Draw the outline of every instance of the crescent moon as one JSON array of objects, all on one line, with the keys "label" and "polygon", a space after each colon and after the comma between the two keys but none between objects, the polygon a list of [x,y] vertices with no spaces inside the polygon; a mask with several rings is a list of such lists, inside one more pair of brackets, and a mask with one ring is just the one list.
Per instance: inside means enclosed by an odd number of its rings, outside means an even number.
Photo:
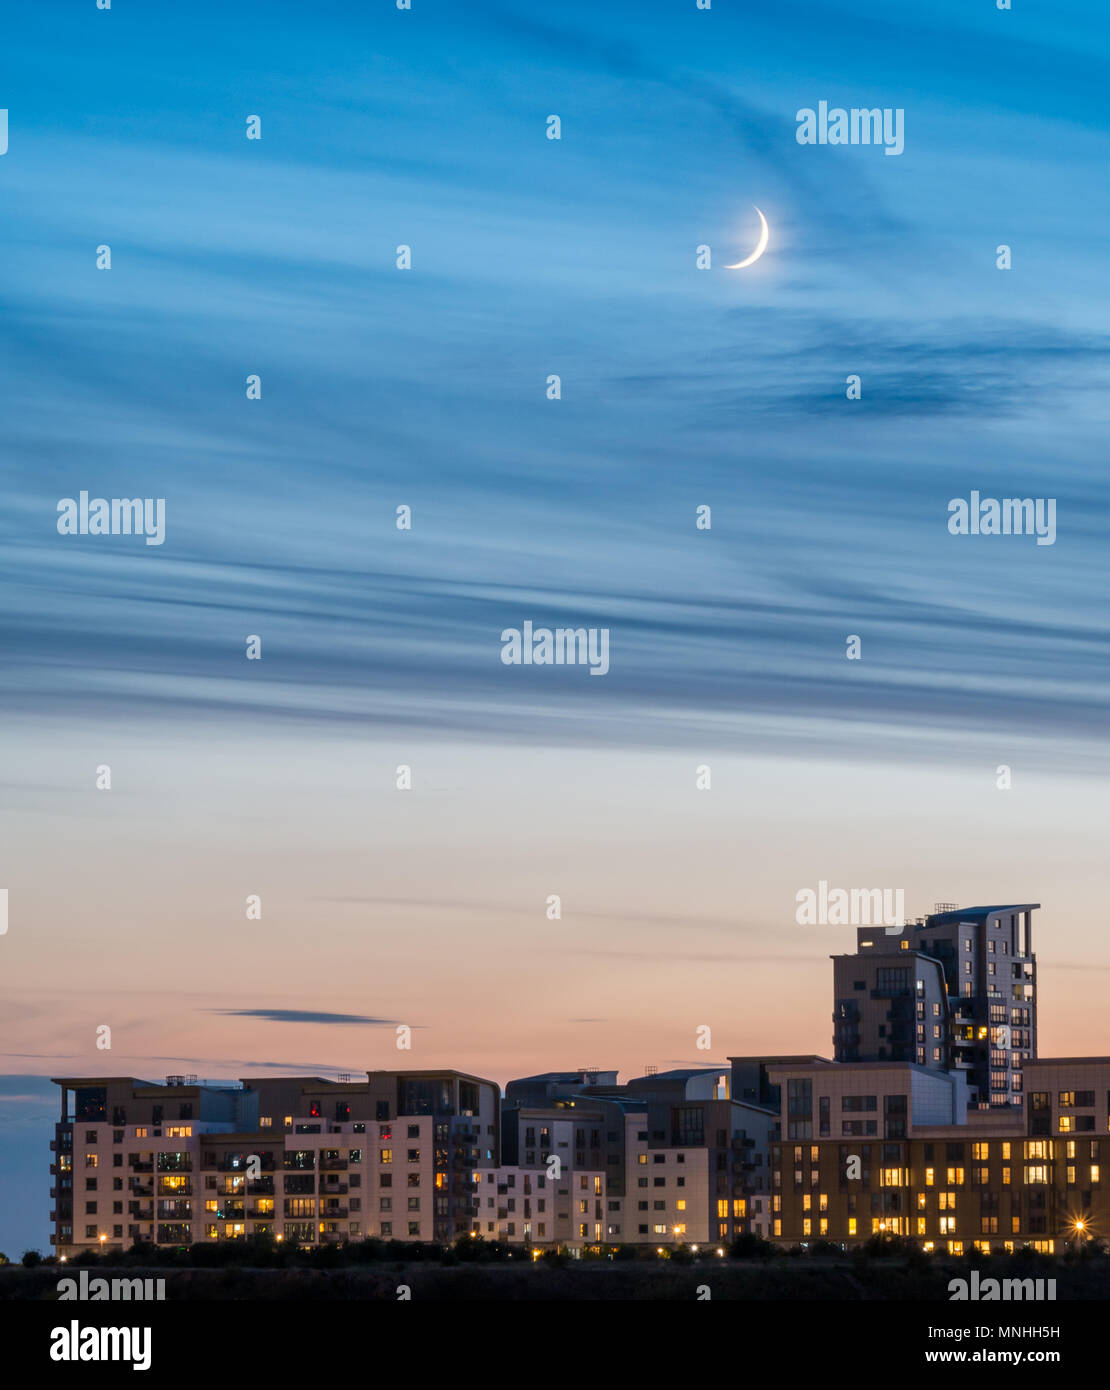
[{"label": "crescent moon", "polygon": [[761,222],[761,233],[754,251],[745,259],[737,263],[723,267],[727,269],[735,269],[746,268],[759,259],[766,249],[769,238],[769,230],[767,221],[761,210],[756,206],[756,210]]}]

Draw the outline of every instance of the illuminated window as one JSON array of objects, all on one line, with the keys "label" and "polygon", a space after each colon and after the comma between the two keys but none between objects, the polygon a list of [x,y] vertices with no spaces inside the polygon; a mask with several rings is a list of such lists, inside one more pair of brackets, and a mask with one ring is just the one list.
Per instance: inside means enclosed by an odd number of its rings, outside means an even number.
[{"label": "illuminated window", "polygon": [[925,1210],[927,1203],[926,1193],[919,1193],[917,1196],[917,1205],[919,1209]]},{"label": "illuminated window", "polygon": [[1076,1185],[1076,1168],[1074,1164],[1069,1164],[1066,1168],[1066,1186],[1072,1186]]},{"label": "illuminated window", "polygon": [[717,1214],[718,1218],[727,1218],[728,1214],[728,1199],[719,1199],[717,1203]]},{"label": "illuminated window", "polygon": [[780,1238],[782,1234],[782,1223],[781,1218],[775,1218],[773,1221],[773,1235]]},{"label": "illuminated window", "polygon": [[1100,1166],[1097,1164],[1091,1164],[1090,1169],[1090,1181],[1092,1185],[1097,1185],[1100,1181]]},{"label": "illuminated window", "polygon": [[293,1127],[293,1117],[288,1115],[284,1117],[284,1127],[288,1129]]},{"label": "illuminated window", "polygon": [[802,1199],[802,1209],[807,1212],[812,1209],[812,1198],[810,1194],[805,1194]]},{"label": "illuminated window", "polygon": [[[675,1204],[676,1210],[679,1211],[685,1211],[687,1204],[685,1199],[678,1199]],[[725,1213],[718,1212],[719,1215],[727,1215],[727,1209]],[[726,1209],[727,1207],[727,1201],[726,1203]]]},{"label": "illuminated window", "polygon": [[1002,1168],[1002,1185],[1011,1185],[1011,1168],[1007,1166]]},{"label": "illuminated window", "polygon": [[391,1164],[393,1161],[393,1152],[391,1148],[382,1148],[379,1153],[379,1162],[382,1164]]},{"label": "illuminated window", "polygon": [[828,1222],[827,1218],[820,1218],[819,1223],[819,1234],[823,1236],[828,1234]]},{"label": "illuminated window", "polygon": [[955,1234],[956,1228],[956,1222],[955,1217],[941,1217],[939,1220],[939,1229],[941,1235],[951,1235]]},{"label": "illuminated window", "polygon": [[169,1127],[166,1131],[166,1138],[188,1138],[192,1136],[192,1130],[191,1126],[179,1126],[175,1127]]},{"label": "illuminated window", "polygon": [[819,1196],[819,1211],[828,1211],[828,1197],[826,1193],[821,1193]]},{"label": "illuminated window", "polygon": [[1003,1160],[1010,1160],[1011,1156],[1011,1146],[1009,1141],[1004,1141],[1002,1144],[1002,1155]]},{"label": "illuminated window", "polygon": [[[848,1217],[848,1233],[851,1237],[857,1234],[857,1219],[854,1217]],[[776,1226],[777,1226],[781,1223],[775,1222]]]},{"label": "illuminated window", "polygon": [[261,1128],[265,1128],[272,1127],[272,1117],[268,1116],[261,1116],[259,1122]]},{"label": "illuminated window", "polygon": [[933,1186],[935,1181],[935,1170],[928,1166],[925,1170],[925,1186]]},{"label": "illuminated window", "polygon": [[965,1176],[965,1171],[963,1167],[949,1167],[947,1170],[947,1176],[946,1181],[949,1186],[959,1186],[964,1184]]},{"label": "illuminated window", "polygon": [[1074,1132],[1075,1124],[1073,1116],[1059,1116],[1059,1130],[1060,1134]]},{"label": "illuminated window", "polygon": [[983,1142],[977,1142],[972,1144],[973,1153],[972,1155],[974,1159],[981,1162],[989,1159],[989,1143]]},{"label": "illuminated window", "polygon": [[804,1218],[802,1223],[803,1229],[803,1235],[808,1236],[812,1234],[812,1218]]},{"label": "illuminated window", "polygon": [[926,1217],[917,1217],[917,1234],[922,1236],[926,1234]]},{"label": "illuminated window", "polygon": [[1025,1181],[1026,1185],[1037,1184],[1046,1184],[1048,1180],[1048,1171],[1046,1165],[1027,1165],[1025,1168]]},{"label": "illuminated window", "polygon": [[1024,1144],[1024,1157],[1027,1159],[1047,1159],[1048,1155],[1048,1141],[1044,1140],[1027,1140]]},{"label": "illuminated window", "polygon": [[136,1138],[143,1138],[148,1137],[148,1129],[145,1127],[136,1127]]}]

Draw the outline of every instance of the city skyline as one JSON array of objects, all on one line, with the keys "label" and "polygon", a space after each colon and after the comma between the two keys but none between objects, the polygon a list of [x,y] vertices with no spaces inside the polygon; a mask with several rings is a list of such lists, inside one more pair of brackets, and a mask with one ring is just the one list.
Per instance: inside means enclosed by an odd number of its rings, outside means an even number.
[{"label": "city skyline", "polygon": [[[394,1028],[411,1027],[413,1066],[458,1066],[501,1083],[553,1061],[621,1070],[697,1062],[699,1028],[711,1030],[711,1056],[833,1052],[828,958],[850,948],[850,927],[799,924],[796,895],[821,883],[901,891],[911,918],[941,902],[1039,902],[1040,1052],[1100,1056],[1109,953],[1101,932],[1103,787],[1110,764],[1104,587],[1110,492],[1103,465],[1109,269],[1101,252],[1110,115],[1103,78],[1110,36],[1072,14],[969,12],[953,0],[893,21],[883,0],[855,0],[841,15],[808,0],[785,13],[568,1],[553,18],[422,0],[415,9],[196,4],[186,30],[157,11],[20,14],[2,94],[5,292],[3,577],[8,594],[0,700],[8,733],[1,814],[0,1159],[22,1195],[39,1190],[49,1076],[395,1066]],[[534,626],[606,632],[605,673],[504,662],[502,634]],[[159,539],[59,530],[60,506],[81,496],[160,502]],[[898,147],[799,143],[799,115],[839,107],[897,113]],[[1053,537],[952,530],[954,502],[1051,501]],[[0,1207],[0,1230],[33,1230],[37,1198]],[[754,244],[757,208],[770,230],[765,254],[733,272]]]},{"label": "city skyline", "polygon": [[[62,1087],[61,1115],[51,1145],[52,1246],[58,1255],[151,1242],[177,1246],[270,1234],[308,1244],[404,1238],[443,1243],[470,1235],[559,1246],[760,1238],[862,1240],[877,1232],[926,1238],[926,1248],[1012,1250],[1025,1241],[1051,1254],[1057,1237],[1101,1231],[1100,1140],[1110,1121],[1110,1058],[1038,1058],[1039,990],[1032,903],[944,905],[904,928],[858,926],[855,953],[832,957],[836,1060],[813,1054],[760,1052],[648,1071],[621,1084],[618,1069],[583,1068],[516,1077],[505,1086],[457,1068],[402,1067],[327,1078],[273,1072],[220,1083],[178,1073],[158,1082],[94,1070],[50,1081]],[[397,1171],[408,1174],[406,1207],[393,1194]],[[639,1165],[666,1165],[652,1179],[653,1198]],[[793,1152],[792,1197],[784,1179],[787,1148]],[[412,1035],[400,1025],[396,1045],[403,1058]],[[411,1147],[395,1154],[405,1122]],[[871,1180],[881,1153],[881,1187]],[[821,1186],[819,1209],[806,1192]]]}]

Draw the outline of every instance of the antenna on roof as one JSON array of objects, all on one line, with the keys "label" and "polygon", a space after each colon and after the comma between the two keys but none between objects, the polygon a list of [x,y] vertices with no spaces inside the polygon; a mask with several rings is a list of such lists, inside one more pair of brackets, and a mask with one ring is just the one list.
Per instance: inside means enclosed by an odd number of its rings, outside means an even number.
[{"label": "antenna on roof", "polygon": [[658,1066],[654,1064],[645,1065],[645,1075],[650,1076],[658,1075]]}]

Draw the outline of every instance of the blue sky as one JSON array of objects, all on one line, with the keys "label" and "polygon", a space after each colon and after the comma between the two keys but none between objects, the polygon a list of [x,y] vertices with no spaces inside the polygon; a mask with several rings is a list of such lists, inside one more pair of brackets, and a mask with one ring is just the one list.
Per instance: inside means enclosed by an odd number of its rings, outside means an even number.
[{"label": "blue sky", "polygon": [[[56,1037],[130,925],[149,932],[149,979],[129,964],[128,990],[159,1005],[134,1021],[126,1068],[185,1054],[203,1075],[237,1058],[325,1056],[327,1033],[300,1034],[283,1009],[444,1020],[441,1059],[511,1076],[520,1041],[473,1040],[449,1005],[451,988],[507,949],[534,963],[516,905],[585,865],[580,895],[600,922],[626,916],[630,938],[581,948],[631,953],[644,922],[678,913],[708,935],[736,921],[738,959],[797,954],[812,970],[813,1008],[827,1012],[827,941],[766,943],[795,888],[842,869],[937,897],[1052,902],[1061,970],[1082,957],[1100,890],[1087,861],[1107,758],[1106,484],[1108,52],[1110,33],[1093,4],[1000,12],[942,1],[895,15],[888,4],[558,5],[194,5],[97,10],[83,2],[21,11],[6,42],[2,354],[4,662],[0,685],[10,743],[0,863],[13,894],[7,1070],[89,1066],[87,1021]],[[395,992],[428,943],[398,948],[389,987],[313,993],[291,953],[259,988],[221,993],[197,961],[166,971],[184,929],[209,963],[221,950],[214,884],[280,873],[272,894],[303,927],[323,900],[465,912],[474,954],[401,1008]],[[524,620],[611,628],[610,675],[504,668],[499,632]],[[166,544],[57,536],[56,503],[80,492],[167,498]],[[946,504],[970,493],[1058,498],[1057,544],[950,537]],[[659,1015],[650,977],[633,990],[595,960],[588,975],[619,1011],[583,995],[571,1012],[615,1021],[591,1060],[642,1068]],[[819,103],[904,108],[906,151],[798,146],[794,112]],[[734,790],[709,821],[672,787],[702,761],[735,769]],[[398,761],[413,761],[442,808],[403,814],[376,792]],[[168,1017],[211,1018],[208,1008],[262,1011],[265,1034],[165,1033]],[[688,848],[699,888],[652,879],[654,840]],[[769,253],[747,272],[720,270],[754,244],[758,205],[772,224]],[[111,812],[91,799],[91,767],[109,760],[117,773]],[[357,1032],[333,1053],[338,1066],[366,1064]],[[1016,767],[1013,803],[993,790],[997,764]],[[248,633],[263,635],[264,662],[242,660]],[[890,806],[919,819],[889,839]],[[846,635],[862,635],[864,660],[845,661]],[[413,532],[394,529],[399,503],[413,507]],[[247,374],[262,375],[263,400],[245,400]],[[1013,270],[995,269],[997,244],[1013,246]],[[713,506],[712,532],[693,528],[701,503]],[[562,376],[563,400],[545,399],[547,374]],[[698,245],[711,245],[715,269],[695,270]],[[398,244],[412,246],[412,271],[394,268]],[[249,114],[262,117],[262,141],[243,138]],[[561,115],[563,139],[544,139],[548,114]],[[112,245],[112,270],[94,269],[99,244]]]}]

